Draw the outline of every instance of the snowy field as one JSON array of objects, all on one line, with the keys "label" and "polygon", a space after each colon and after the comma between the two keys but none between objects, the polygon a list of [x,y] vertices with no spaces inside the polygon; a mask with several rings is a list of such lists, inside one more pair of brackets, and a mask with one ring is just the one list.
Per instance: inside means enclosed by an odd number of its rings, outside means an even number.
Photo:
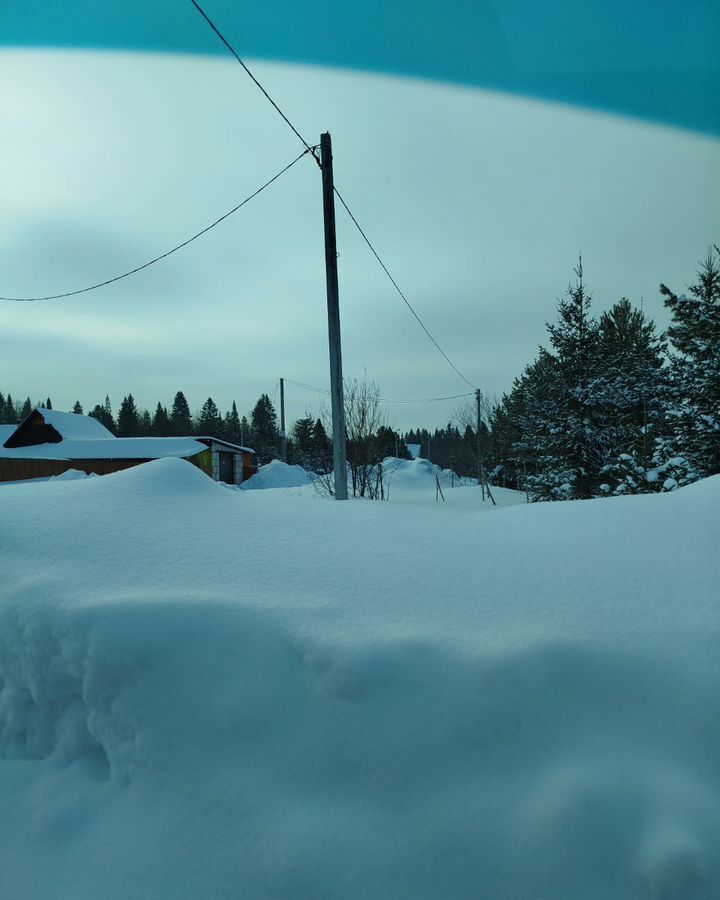
[{"label": "snowy field", "polygon": [[517,494],[496,491],[497,509],[478,499],[478,487],[450,488],[440,504],[420,460],[404,468],[387,503],[319,499],[306,484],[267,490],[227,490],[181,460],[165,459],[105,477],[18,484],[0,491],[0,896],[9,900],[485,900],[716,900],[720,895],[720,476],[668,494],[527,506]]}]

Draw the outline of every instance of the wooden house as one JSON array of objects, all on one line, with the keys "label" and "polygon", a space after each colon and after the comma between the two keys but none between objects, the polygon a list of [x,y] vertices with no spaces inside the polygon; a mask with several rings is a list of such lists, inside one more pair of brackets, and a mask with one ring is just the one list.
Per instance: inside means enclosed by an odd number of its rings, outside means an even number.
[{"label": "wooden house", "polygon": [[182,458],[195,465],[215,480],[238,485],[257,471],[255,454],[252,449],[235,445],[213,437],[147,437],[117,438],[97,420],[91,417],[45,409],[35,409],[24,421],[10,431],[4,426],[0,441],[0,482],[44,478],[61,474],[71,469],[101,475],[122,470],[151,460],[170,457]]}]

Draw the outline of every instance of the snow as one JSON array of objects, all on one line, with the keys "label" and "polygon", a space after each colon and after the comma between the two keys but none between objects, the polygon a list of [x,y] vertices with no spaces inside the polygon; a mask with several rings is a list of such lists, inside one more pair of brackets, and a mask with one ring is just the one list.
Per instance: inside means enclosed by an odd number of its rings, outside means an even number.
[{"label": "snow", "polygon": [[46,424],[56,429],[63,439],[82,440],[99,440],[113,438],[113,434],[95,418],[51,409],[40,408],[35,411],[41,414]]},{"label": "snow", "polygon": [[421,445],[417,443],[407,443],[406,447],[409,453],[413,459],[417,459],[419,457],[421,449]]},{"label": "snow", "polygon": [[273,460],[269,463],[260,467],[257,472],[241,485],[242,490],[304,487],[312,483],[312,476],[299,465],[290,465],[278,460]]},{"label": "snow", "polygon": [[[531,898],[555,900],[717,900],[720,877],[720,684],[718,563],[720,476],[665,494],[460,511],[448,503],[337,503],[280,491],[228,491],[180,459],[164,459],[104,477],[16,485],[0,502],[0,892],[10,900],[198,900],[313,900]],[[479,487],[455,490],[476,498]]]},{"label": "snow", "polygon": [[64,439],[58,443],[49,443],[8,449],[0,447],[0,457],[36,459],[71,460],[90,459],[156,459],[168,457],[188,457],[193,456],[207,449],[206,445],[192,438],[173,437],[161,438],[142,437],[130,438],[120,438],[112,437],[108,439]]},{"label": "snow", "polygon": [[15,425],[0,424],[0,449],[4,443],[15,431],[18,426]]}]

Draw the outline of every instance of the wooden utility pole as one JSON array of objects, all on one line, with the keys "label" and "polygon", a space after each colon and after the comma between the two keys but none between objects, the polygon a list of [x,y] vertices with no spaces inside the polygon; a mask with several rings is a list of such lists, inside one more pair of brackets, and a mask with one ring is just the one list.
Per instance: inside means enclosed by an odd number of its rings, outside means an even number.
[{"label": "wooden utility pole", "polygon": [[486,492],[494,507],[496,503],[490,489],[489,482],[486,484],[486,478],[483,458],[481,454],[481,440],[480,436],[481,422],[481,393],[479,389],[476,389],[477,419],[477,433],[476,437],[477,443],[478,480],[482,488],[482,498],[484,502]]},{"label": "wooden utility pole", "polygon": [[481,487],[483,501],[485,498],[485,493],[481,459],[481,439],[480,435],[481,423],[481,394],[480,389],[476,389],[475,393],[476,397],[476,409],[477,413],[476,430],[476,448],[478,485]]},{"label": "wooden utility pole", "polygon": [[287,462],[287,441],[285,425],[285,408],[284,385],[284,380],[281,376],[280,381],[280,396],[281,418],[280,432],[281,442],[281,454],[283,462]]},{"label": "wooden utility pole", "polygon": [[332,422],[335,500],[347,500],[347,478],[345,424],[339,306],[334,189],[331,135],[327,132],[321,135],[321,155],[327,296]]}]

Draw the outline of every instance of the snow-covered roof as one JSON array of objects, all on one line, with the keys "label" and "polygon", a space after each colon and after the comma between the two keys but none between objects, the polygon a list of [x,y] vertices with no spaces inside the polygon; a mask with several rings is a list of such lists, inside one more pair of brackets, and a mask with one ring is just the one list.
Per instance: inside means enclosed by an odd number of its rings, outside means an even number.
[{"label": "snow-covered roof", "polygon": [[0,448],[8,438],[13,434],[17,427],[16,425],[8,424],[2,424],[0,427]]},{"label": "snow-covered roof", "polygon": [[161,438],[144,437],[132,438],[116,438],[111,435],[108,439],[64,440],[58,443],[49,443],[11,448],[0,447],[0,459],[5,458],[76,460],[87,459],[157,459],[171,457],[188,458],[206,450],[207,446],[192,438],[177,437]]},{"label": "snow-covered roof", "polygon": [[36,410],[42,417],[47,425],[51,426],[62,436],[63,440],[71,439],[76,440],[92,440],[114,438],[113,434],[95,418],[88,416],[48,409],[41,408]]},{"label": "snow-covered roof", "polygon": [[210,441],[216,444],[222,445],[236,451],[243,451],[243,452],[255,454],[255,450],[251,448],[240,445],[237,445],[222,439],[209,435],[198,435],[194,437],[201,441]]}]

